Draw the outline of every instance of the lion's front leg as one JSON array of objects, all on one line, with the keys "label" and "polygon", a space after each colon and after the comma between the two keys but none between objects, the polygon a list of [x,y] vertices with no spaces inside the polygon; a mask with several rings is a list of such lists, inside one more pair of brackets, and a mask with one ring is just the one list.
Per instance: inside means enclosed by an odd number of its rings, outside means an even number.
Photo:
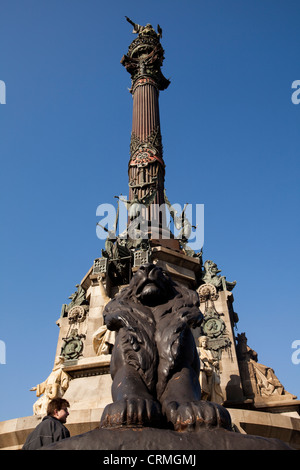
[{"label": "lion's front leg", "polygon": [[227,410],[218,404],[201,400],[201,392],[198,378],[193,369],[187,367],[174,374],[169,381],[161,398],[162,410],[168,422],[173,426],[175,430],[180,432],[197,430],[202,427],[219,427],[231,429],[231,419]]},{"label": "lion's front leg", "polygon": [[100,426],[105,427],[132,426],[158,426],[161,422],[162,416],[160,404],[152,397],[138,372],[134,368],[129,365],[123,365],[114,375],[112,390],[113,403],[106,406],[102,415]]}]

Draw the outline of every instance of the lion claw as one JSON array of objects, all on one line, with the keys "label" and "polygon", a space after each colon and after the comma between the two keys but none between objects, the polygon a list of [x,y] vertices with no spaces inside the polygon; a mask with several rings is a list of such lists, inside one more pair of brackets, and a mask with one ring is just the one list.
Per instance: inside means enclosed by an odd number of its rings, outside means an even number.
[{"label": "lion claw", "polygon": [[117,401],[110,404],[105,407],[100,423],[100,427],[109,427],[132,426],[156,426],[160,423],[162,418],[161,407],[159,403],[151,399],[146,399],[136,397],[138,398],[128,398]]},{"label": "lion claw", "polygon": [[180,403],[173,401],[164,406],[163,410],[168,422],[169,422],[173,425],[175,430],[180,432],[197,430],[202,427],[210,428],[214,427],[227,429],[231,430],[231,420],[230,415],[224,407],[215,403],[204,401],[197,401],[184,403]]}]

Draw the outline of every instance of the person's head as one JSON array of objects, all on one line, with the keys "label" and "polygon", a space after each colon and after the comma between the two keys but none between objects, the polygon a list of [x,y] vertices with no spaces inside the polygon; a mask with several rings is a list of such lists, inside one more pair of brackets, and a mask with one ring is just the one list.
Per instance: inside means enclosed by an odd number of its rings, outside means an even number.
[{"label": "person's head", "polygon": [[60,421],[60,422],[65,423],[69,414],[68,409],[70,405],[68,401],[62,398],[55,398],[49,402],[47,409],[47,415],[50,416],[54,417]]}]

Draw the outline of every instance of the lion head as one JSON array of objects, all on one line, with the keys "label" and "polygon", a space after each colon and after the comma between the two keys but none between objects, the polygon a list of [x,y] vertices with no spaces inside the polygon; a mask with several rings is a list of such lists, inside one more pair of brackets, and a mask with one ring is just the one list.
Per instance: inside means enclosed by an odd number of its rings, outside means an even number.
[{"label": "lion head", "polygon": [[164,303],[175,295],[174,283],[166,272],[165,272],[159,267],[153,264],[149,263],[141,266],[132,279],[129,285],[129,288],[135,298],[143,304],[149,306],[155,306]]}]

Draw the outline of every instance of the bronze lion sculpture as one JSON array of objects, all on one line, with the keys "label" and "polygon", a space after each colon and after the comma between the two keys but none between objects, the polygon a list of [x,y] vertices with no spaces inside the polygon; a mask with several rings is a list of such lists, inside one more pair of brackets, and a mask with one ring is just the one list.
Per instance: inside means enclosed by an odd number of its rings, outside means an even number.
[{"label": "bronze lion sculpture", "polygon": [[211,427],[216,426],[230,429],[231,423],[230,416],[226,409],[219,405],[201,400],[201,393],[199,381],[199,359],[191,328],[201,325],[203,317],[199,309],[199,298],[196,292],[176,283],[160,268],[152,264],[147,264],[140,267],[131,280],[130,284],[105,306],[103,317],[108,329],[117,332],[115,344],[112,353],[110,369],[112,378],[112,394],[113,402],[104,409],[100,424],[103,427],[130,426],[144,426],[159,427],[170,426],[178,431],[195,430],[202,426]]}]

